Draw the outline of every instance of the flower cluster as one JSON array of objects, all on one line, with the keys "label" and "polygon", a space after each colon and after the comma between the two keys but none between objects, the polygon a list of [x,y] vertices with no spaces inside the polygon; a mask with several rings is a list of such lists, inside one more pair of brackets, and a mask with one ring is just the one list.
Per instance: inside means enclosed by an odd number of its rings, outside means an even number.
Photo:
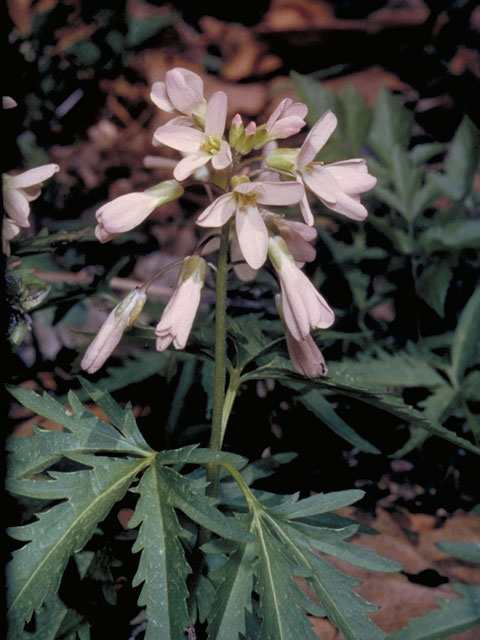
[{"label": "flower cluster", "polygon": [[[301,270],[304,262],[313,260],[316,254],[312,244],[316,237],[314,221],[307,194],[311,192],[329,209],[358,221],[366,217],[367,211],[360,201],[360,195],[376,186],[376,179],[368,173],[365,160],[359,158],[327,164],[315,159],[336,128],[338,118],[328,110],[312,128],[299,148],[279,147],[277,142],[296,134],[305,126],[306,105],[287,98],[282,100],[264,124],[244,123],[239,113],[233,117],[229,132],[225,132],[228,107],[227,94],[218,90],[207,101],[201,77],[189,70],[176,68],[167,72],[164,82],[155,82],[150,97],[156,106],[173,117],[155,131],[153,142],[156,146],[164,145],[181,153],[182,157],[173,169],[173,179],[165,181],[144,192],[126,194],[106,204],[97,211],[96,237],[103,243],[139,225],[158,207],[181,196],[188,185],[196,181],[208,182],[210,191],[221,192],[199,215],[196,222],[199,227],[213,229],[229,226],[230,252],[238,276],[245,281],[252,278],[269,259],[278,276],[280,291],[277,301],[280,316],[285,326],[287,345],[294,369],[312,378],[327,373],[325,361],[311,335],[312,329],[330,327],[334,321],[334,312]],[[163,351],[172,343],[177,350],[185,347],[200,301],[201,289],[205,280],[207,264],[199,253],[184,259],[176,289],[155,330],[157,350]],[[129,304],[105,321],[114,328],[115,339],[102,341],[102,358],[95,358],[95,339],[82,366],[91,372],[117,344],[118,326],[125,328],[130,322]],[[271,211],[269,207],[292,207],[298,205],[303,221],[296,221]]]}]

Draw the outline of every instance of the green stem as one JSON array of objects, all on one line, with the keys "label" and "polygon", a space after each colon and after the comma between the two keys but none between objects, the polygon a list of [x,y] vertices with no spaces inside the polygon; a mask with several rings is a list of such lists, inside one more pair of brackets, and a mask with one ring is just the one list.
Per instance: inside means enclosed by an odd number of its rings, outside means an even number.
[{"label": "green stem", "polygon": [[[222,447],[224,432],[223,418],[225,394],[226,350],[226,303],[228,270],[227,266],[228,256],[228,250],[229,224],[225,224],[222,230],[218,259],[216,279],[216,305],[215,328],[215,354],[214,387],[212,417],[212,427],[210,441],[210,448],[219,451]],[[208,465],[207,470],[207,480],[210,484],[207,488],[207,495],[214,497],[218,496],[219,476],[219,465]]]}]

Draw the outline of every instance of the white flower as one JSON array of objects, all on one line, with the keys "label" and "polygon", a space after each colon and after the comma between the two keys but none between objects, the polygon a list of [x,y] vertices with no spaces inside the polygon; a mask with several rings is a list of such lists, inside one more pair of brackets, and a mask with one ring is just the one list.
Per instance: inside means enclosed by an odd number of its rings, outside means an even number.
[{"label": "white flower", "polygon": [[175,349],[183,349],[188,339],[200,302],[201,292],[206,277],[206,261],[200,257],[196,255],[184,259],[179,276],[177,286],[163,313],[161,318],[155,329],[155,334],[157,338],[156,347],[157,351],[164,351],[173,342]]}]

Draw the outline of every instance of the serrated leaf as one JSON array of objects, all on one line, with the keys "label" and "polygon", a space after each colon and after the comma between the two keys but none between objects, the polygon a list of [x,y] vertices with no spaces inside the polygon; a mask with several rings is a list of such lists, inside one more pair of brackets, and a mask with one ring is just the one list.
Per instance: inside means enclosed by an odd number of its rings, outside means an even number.
[{"label": "serrated leaf", "polygon": [[333,374],[347,373],[355,378],[361,379],[364,384],[372,385],[400,387],[422,387],[433,388],[443,384],[444,380],[436,371],[423,357],[399,351],[392,355],[380,349],[376,349],[374,357],[367,355],[359,355],[356,360],[345,359],[339,363],[332,363],[330,369]]},{"label": "serrated leaf", "polygon": [[[303,567],[309,568],[313,571],[313,575],[306,575],[307,581],[314,589],[331,622],[341,631],[347,640],[380,640],[386,636],[373,623],[365,614],[378,608],[374,605],[367,604],[362,598],[352,591],[351,587],[358,586],[361,582],[344,574],[335,568],[317,554],[310,550],[310,540],[290,523],[283,523],[275,518],[270,510],[264,516],[282,543],[284,553],[288,553],[294,561]],[[299,634],[291,637],[304,637]]]},{"label": "serrated leaf", "polygon": [[480,543],[469,542],[445,541],[436,542],[436,546],[445,553],[453,557],[475,563],[480,563]]},{"label": "serrated leaf", "polygon": [[480,244],[480,220],[463,219],[435,225],[428,228],[419,235],[419,242],[424,249],[429,253],[437,251],[458,251],[463,249],[472,248],[477,249]]},{"label": "serrated leaf", "polygon": [[42,471],[56,462],[69,452],[115,452],[141,456],[150,455],[153,451],[146,445],[139,445],[135,440],[126,438],[116,429],[84,409],[74,395],[70,394],[73,411],[66,408],[46,393],[41,396],[30,390],[19,388],[9,387],[9,391],[19,402],[39,415],[47,418],[65,427],[68,431],[59,432],[35,428],[33,437],[25,438],[10,437],[6,446],[12,454],[9,464],[9,477],[25,477]]},{"label": "serrated leaf", "polygon": [[341,98],[344,115],[344,127],[346,139],[351,146],[354,154],[358,154],[362,148],[370,123],[372,115],[369,107],[355,88],[350,84],[348,84],[342,94]]},{"label": "serrated leaf", "polygon": [[50,471],[47,479],[14,480],[7,484],[7,490],[29,497],[63,501],[37,515],[37,521],[24,526],[11,528],[8,532],[14,538],[28,543],[13,553],[13,558],[7,568],[8,585],[7,602],[9,613],[11,638],[15,637],[32,615],[33,610],[41,606],[46,597],[57,590],[64,569],[71,554],[83,547],[93,534],[98,523],[103,520],[115,503],[122,498],[133,480],[145,465],[145,459],[116,459],[100,456],[75,454],[70,456],[90,469],[66,473]]},{"label": "serrated leaf", "polygon": [[444,164],[446,173],[444,182],[448,181],[449,189],[449,194],[456,200],[460,200],[467,196],[471,188],[474,175],[478,167],[480,156],[480,137],[478,128],[473,123],[468,116],[464,117],[458,128],[450,145]]},{"label": "serrated leaf", "polygon": [[388,637],[392,640],[439,640],[471,628],[480,624],[480,586],[455,585],[455,589],[465,597],[450,600],[436,599],[441,609],[436,609],[419,618],[411,619],[406,627]]},{"label": "serrated leaf", "polygon": [[480,456],[480,448],[468,440],[457,435],[427,415],[406,404],[403,399],[390,393],[386,388],[365,386],[348,374],[336,372],[334,376],[331,366],[328,377],[308,380],[292,372],[285,365],[285,368],[265,366],[243,376],[242,381],[256,379],[275,378],[288,386],[303,391],[308,385],[347,394],[352,397],[388,412],[407,422],[415,425],[424,429],[433,435],[437,435],[453,443]]},{"label": "serrated leaf", "polygon": [[68,612],[67,608],[56,594],[48,597],[41,608],[35,613],[35,630],[34,634],[25,631],[18,636],[20,640],[54,640]]},{"label": "serrated leaf", "polygon": [[421,182],[421,170],[413,163],[408,154],[398,143],[392,150],[391,162],[392,172],[392,178],[400,204],[399,211],[408,222],[413,222],[416,216],[416,212],[413,207],[413,200],[415,195],[419,189]]},{"label": "serrated leaf", "polygon": [[320,493],[298,501],[299,502],[283,504],[272,508],[269,511],[277,517],[282,516],[288,517],[288,519],[299,518],[304,518],[336,510],[350,505],[359,500],[365,495],[364,491],[356,489],[333,492],[326,494]]},{"label": "serrated leaf", "polygon": [[335,433],[360,450],[368,453],[379,454],[380,450],[363,438],[351,427],[338,416],[330,403],[317,391],[313,390],[297,398],[299,401]]},{"label": "serrated leaf", "polygon": [[413,121],[412,115],[388,90],[382,89],[379,95],[378,101],[373,113],[373,119],[369,134],[368,140],[373,149],[389,166],[393,161],[392,150],[398,145],[402,148],[406,147],[410,138]]},{"label": "serrated leaf", "polygon": [[83,387],[90,397],[105,413],[113,425],[118,428],[124,437],[136,443],[143,448],[152,451],[144,439],[138,428],[130,404],[123,410],[107,391],[102,388],[101,382],[96,385],[84,378],[80,377],[80,381]]},{"label": "serrated leaf", "polygon": [[260,604],[258,612],[262,622],[258,640],[290,640],[295,637],[303,640],[315,640],[316,636],[313,632],[311,624],[300,607],[307,605],[306,597],[293,580],[292,575],[296,568],[295,564],[287,558],[279,540],[275,538],[261,519],[257,518],[254,523],[259,552],[259,561],[256,569],[257,579],[257,586],[260,596]]},{"label": "serrated leaf", "polygon": [[186,603],[188,592],[185,582],[191,570],[185,558],[185,554],[179,538],[182,533],[175,511],[169,502],[169,494],[156,467],[152,466],[144,474],[135,492],[140,496],[134,513],[129,522],[129,528],[140,527],[137,539],[132,549],[133,553],[142,551],[137,572],[133,581],[133,587],[144,583],[138,602],[139,606],[146,607],[147,626],[145,640],[156,640],[163,637],[172,640],[185,640],[184,628],[190,625],[188,609]]},{"label": "serrated leaf", "polygon": [[369,612],[375,611],[378,607],[365,602],[359,595],[352,591],[351,587],[359,585],[358,581],[341,572],[315,553],[309,552],[309,560],[315,571],[314,577],[307,580],[313,587],[322,605],[325,609],[329,619],[343,634],[347,640],[380,640],[386,637],[385,633],[378,628],[366,615]]},{"label": "serrated leaf", "polygon": [[209,640],[237,640],[240,633],[245,634],[246,612],[251,610],[251,599],[253,587],[253,567],[256,556],[256,549],[253,543],[240,544],[225,563],[210,576],[217,584],[217,596],[209,620],[208,628]]},{"label": "serrated leaf", "polygon": [[221,463],[230,464],[237,468],[243,468],[247,463],[247,459],[237,454],[205,448],[201,448],[197,445],[189,445],[176,449],[171,449],[157,453],[157,462],[162,465],[179,464],[219,464]]},{"label": "serrated leaf", "polygon": [[157,472],[163,483],[168,494],[169,503],[178,508],[196,523],[222,537],[241,542],[250,542],[254,540],[252,535],[236,523],[234,519],[223,515],[214,505],[216,501],[204,495],[203,489],[206,483],[193,480],[182,476],[170,468],[157,465]]},{"label": "serrated leaf", "polygon": [[433,143],[429,143],[419,144],[415,146],[412,150],[410,150],[409,154],[414,163],[418,165],[422,165],[433,157],[443,152],[446,146],[443,143],[435,142]]},{"label": "serrated leaf", "polygon": [[478,356],[478,348],[480,341],[480,286],[472,295],[463,310],[461,314],[456,328],[454,334],[451,351],[452,371],[456,380],[460,382],[468,366],[475,361]]},{"label": "serrated leaf", "polygon": [[444,306],[447,293],[453,274],[452,267],[449,260],[442,260],[439,262],[433,262],[425,267],[418,280],[417,287],[417,295],[429,305],[440,317],[444,317]]}]

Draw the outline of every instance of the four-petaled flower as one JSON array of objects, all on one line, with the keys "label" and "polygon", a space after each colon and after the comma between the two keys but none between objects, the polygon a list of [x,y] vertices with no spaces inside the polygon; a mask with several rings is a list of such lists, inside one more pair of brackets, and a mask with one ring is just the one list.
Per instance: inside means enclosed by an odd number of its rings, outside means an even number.
[{"label": "four-petaled flower", "polygon": [[172,113],[181,113],[191,117],[202,125],[204,119],[206,103],[204,96],[203,80],[195,73],[183,68],[176,68],[166,72],[165,82],[155,82],[152,86],[152,90],[150,96],[155,105],[165,112]]},{"label": "four-petaled flower", "polygon": [[[329,109],[317,122],[310,131],[301,147],[296,159],[295,170],[297,180],[301,180],[322,202],[326,206],[332,210],[358,221],[365,219],[367,215],[367,211],[360,201],[360,194],[373,188],[376,184],[376,178],[369,174],[365,160],[357,158],[325,165],[314,161],[316,156],[330,137],[337,126],[337,118]],[[306,195],[299,204],[305,221],[308,225],[313,225],[313,216]]]},{"label": "four-petaled flower", "polygon": [[232,192],[222,195],[203,211],[197,220],[197,225],[205,227],[221,227],[235,214],[236,231],[241,251],[248,265],[254,269],[260,268],[266,260],[268,248],[268,233],[261,210],[258,205],[292,205],[298,203],[304,194],[303,186],[294,182],[261,181],[257,182],[243,182],[235,186]]},{"label": "four-petaled flower", "polygon": [[232,156],[230,147],[223,137],[225,126],[227,110],[227,97],[224,92],[218,91],[212,95],[207,104],[205,116],[205,126],[204,131],[191,127],[168,123],[158,128],[154,134],[155,141],[187,154],[176,166],[173,172],[175,179],[180,181],[184,180],[192,174],[199,168],[211,161],[214,169],[221,170],[229,166],[232,162]]}]

